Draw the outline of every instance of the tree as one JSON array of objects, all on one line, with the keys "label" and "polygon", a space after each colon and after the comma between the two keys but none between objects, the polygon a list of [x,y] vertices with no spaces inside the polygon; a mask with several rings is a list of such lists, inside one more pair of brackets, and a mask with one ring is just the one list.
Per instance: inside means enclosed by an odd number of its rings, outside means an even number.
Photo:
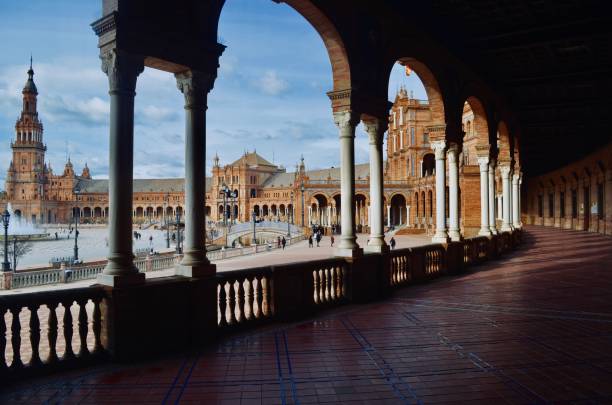
[{"label": "tree", "polygon": [[[8,248],[8,253],[9,259],[12,263],[12,268],[14,272],[17,267],[20,258],[31,252],[33,248],[32,243],[24,240],[20,240],[15,237],[11,239],[13,240],[9,239]],[[4,260],[4,240],[0,244],[1,260]]]}]

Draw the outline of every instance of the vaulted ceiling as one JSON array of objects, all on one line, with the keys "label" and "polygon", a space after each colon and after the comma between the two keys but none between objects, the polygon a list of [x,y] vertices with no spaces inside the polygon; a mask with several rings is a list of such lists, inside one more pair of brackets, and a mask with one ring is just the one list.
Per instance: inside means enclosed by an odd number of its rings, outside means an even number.
[{"label": "vaulted ceiling", "polygon": [[522,134],[520,147],[523,165],[528,175],[540,174],[575,160],[612,140],[612,24],[609,3],[605,1],[581,0],[430,0],[415,2],[396,2],[397,6],[412,14],[413,19],[473,70],[489,85],[507,99],[518,118]]}]

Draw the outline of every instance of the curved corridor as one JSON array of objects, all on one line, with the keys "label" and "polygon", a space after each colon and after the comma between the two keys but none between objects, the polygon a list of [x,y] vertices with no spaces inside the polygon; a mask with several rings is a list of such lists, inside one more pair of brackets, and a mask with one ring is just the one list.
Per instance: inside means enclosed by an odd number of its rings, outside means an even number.
[{"label": "curved corridor", "polygon": [[460,276],[450,277],[400,290],[390,300],[364,305],[351,305],[332,310],[319,317],[298,323],[274,325],[229,338],[196,352],[134,365],[108,365],[62,374],[14,387],[0,398],[1,403],[77,402],[82,403],[225,403],[230,404],[363,403],[512,403],[612,403],[612,238],[595,234],[538,227],[526,227],[521,248],[499,260],[477,266]]}]

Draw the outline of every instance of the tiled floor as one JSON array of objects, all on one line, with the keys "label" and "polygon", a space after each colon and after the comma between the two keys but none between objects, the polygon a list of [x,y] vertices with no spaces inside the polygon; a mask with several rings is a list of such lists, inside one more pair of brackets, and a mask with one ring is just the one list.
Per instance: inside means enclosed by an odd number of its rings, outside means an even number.
[{"label": "tiled floor", "polygon": [[225,340],[217,346],[181,356],[130,366],[108,365],[36,381],[14,387],[0,399],[2,403],[206,403],[248,404],[341,403],[359,404],[446,403],[493,404],[574,403],[581,404],[612,403],[612,238],[583,233],[532,227],[528,229],[522,249],[501,260],[475,268],[465,275],[404,289],[387,302],[339,308],[313,320],[296,324],[277,325]]}]

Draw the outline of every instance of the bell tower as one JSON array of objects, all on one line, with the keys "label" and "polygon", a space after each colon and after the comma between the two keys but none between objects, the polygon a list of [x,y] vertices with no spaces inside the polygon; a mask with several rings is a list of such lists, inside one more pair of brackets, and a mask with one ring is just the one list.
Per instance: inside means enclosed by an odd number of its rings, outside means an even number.
[{"label": "bell tower", "polygon": [[6,189],[10,200],[44,200],[45,166],[45,157],[46,147],[43,142],[43,126],[38,117],[37,108],[37,89],[33,79],[34,73],[31,60],[26,83],[22,91],[22,110],[20,116],[15,125],[15,138],[11,144],[12,152],[12,160],[7,178]]}]

